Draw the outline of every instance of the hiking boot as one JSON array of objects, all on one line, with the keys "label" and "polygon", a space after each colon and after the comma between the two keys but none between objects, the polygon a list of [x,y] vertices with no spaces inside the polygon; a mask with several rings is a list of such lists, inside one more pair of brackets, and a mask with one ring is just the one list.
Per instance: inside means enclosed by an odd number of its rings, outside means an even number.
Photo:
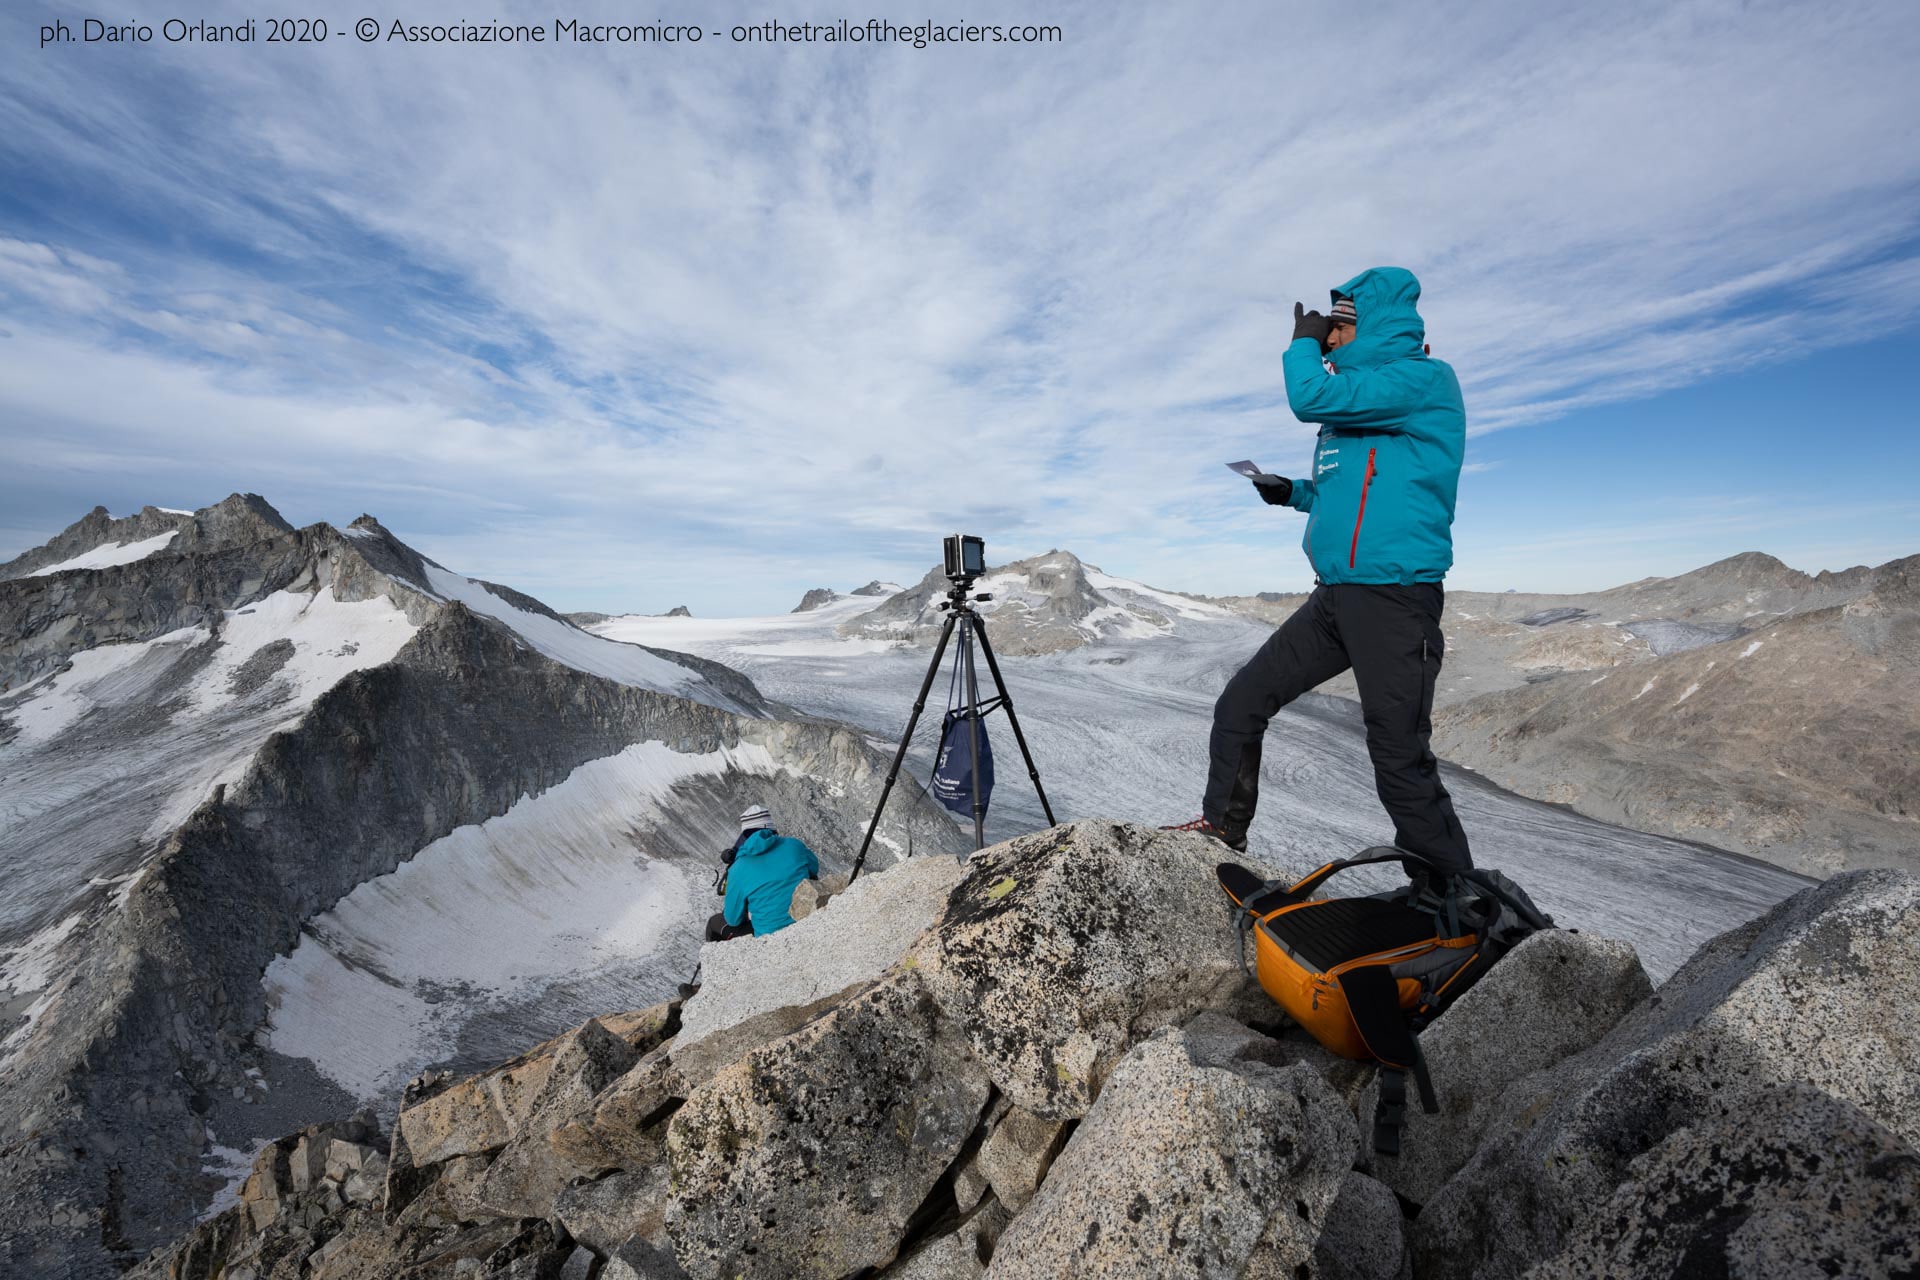
[{"label": "hiking boot", "polygon": [[1242,853],[1247,852],[1248,842],[1244,833],[1234,837],[1223,828],[1212,823],[1203,816],[1185,824],[1162,826],[1160,830],[1196,832],[1216,840],[1235,852]]}]

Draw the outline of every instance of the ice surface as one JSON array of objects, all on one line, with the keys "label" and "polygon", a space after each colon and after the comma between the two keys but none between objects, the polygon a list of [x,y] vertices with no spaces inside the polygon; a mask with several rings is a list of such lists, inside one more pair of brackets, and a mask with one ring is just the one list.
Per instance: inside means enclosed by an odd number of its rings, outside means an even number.
[{"label": "ice surface", "polygon": [[504,623],[538,652],[570,667],[628,685],[709,701],[713,698],[696,672],[641,648],[580,629],[560,619],[518,608],[475,581],[431,563],[427,564],[428,590],[443,598],[458,601],[475,612]]},{"label": "ice surface", "polygon": [[622,615],[588,627],[592,633],[612,640],[692,651],[699,647],[724,646],[731,650],[743,649],[761,657],[849,657],[906,648],[907,641],[838,638],[833,629],[840,622],[873,609],[875,597],[848,596],[805,614],[786,614],[760,618],[669,618],[646,615]]},{"label": "ice surface", "polygon": [[43,576],[70,570],[107,568],[137,562],[168,547],[178,535],[176,530],[149,538],[120,544],[103,544],[68,560],[36,570],[28,576]]},{"label": "ice surface", "polygon": [[1696,624],[1663,619],[1646,619],[1625,624],[1625,630],[1645,642],[1656,656],[1666,656],[1736,638],[1748,629],[1736,624]]},{"label": "ice surface", "polygon": [[[7,712],[20,732],[10,748],[26,748],[49,742],[97,707],[111,706],[134,699],[146,690],[142,675],[150,675],[153,667],[169,665],[174,650],[196,646],[212,638],[208,630],[188,628],[165,634],[150,641],[101,645],[75,654],[67,668],[24,687]],[[0,816],[5,814],[6,802],[0,802]]]},{"label": "ice surface", "polygon": [[1741,658],[1745,658],[1750,656],[1759,650],[1764,644],[1765,640],[1756,640],[1749,643],[1743,650],[1739,656]]},{"label": "ice surface", "polygon": [[309,924],[296,950],[270,965],[263,980],[271,1013],[266,1043],[277,1052],[308,1059],[327,1077],[364,1100],[381,1100],[423,1064],[444,1060],[477,1008],[534,998],[545,983],[615,970],[638,974],[660,968],[663,947],[686,972],[712,902],[704,871],[659,858],[640,836],[678,783],[731,772],[770,775],[778,768],[765,748],[751,745],[690,755],[651,741],[581,766],[560,783],[483,824],[464,826],[427,846],[394,872],[366,882]]}]

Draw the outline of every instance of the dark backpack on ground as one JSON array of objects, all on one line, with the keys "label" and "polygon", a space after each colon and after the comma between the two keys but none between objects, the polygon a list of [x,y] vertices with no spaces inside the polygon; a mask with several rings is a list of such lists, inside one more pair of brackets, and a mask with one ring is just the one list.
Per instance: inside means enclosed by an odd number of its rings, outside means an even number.
[{"label": "dark backpack on ground", "polygon": [[[1553,925],[1518,886],[1497,871],[1475,870],[1455,874],[1456,893],[1443,900],[1423,887],[1438,871],[1424,858],[1398,849],[1374,847],[1353,858],[1328,863],[1297,882],[1267,881],[1240,864],[1220,863],[1218,880],[1235,907],[1244,947],[1246,932],[1254,934],[1254,975],[1264,990],[1325,1047],[1344,1058],[1379,1063],[1379,1102],[1374,1119],[1373,1148],[1384,1155],[1398,1155],[1405,1114],[1406,1074],[1412,1073],[1427,1113],[1439,1109],[1416,1036],[1522,938]],[[1376,896],[1309,900],[1326,880],[1349,867],[1398,861],[1417,877],[1415,884]]]}]

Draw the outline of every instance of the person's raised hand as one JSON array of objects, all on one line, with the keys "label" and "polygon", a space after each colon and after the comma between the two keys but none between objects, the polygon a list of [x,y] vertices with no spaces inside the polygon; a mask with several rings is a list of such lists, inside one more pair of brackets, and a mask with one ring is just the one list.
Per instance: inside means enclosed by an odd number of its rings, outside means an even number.
[{"label": "person's raised hand", "polygon": [[1288,505],[1292,490],[1292,482],[1289,478],[1268,474],[1253,478],[1253,484],[1265,503],[1272,505]]},{"label": "person's raised hand", "polygon": [[1325,353],[1332,320],[1316,310],[1306,311],[1302,303],[1296,302],[1294,316],[1295,316],[1294,341],[1304,337],[1313,339]]}]

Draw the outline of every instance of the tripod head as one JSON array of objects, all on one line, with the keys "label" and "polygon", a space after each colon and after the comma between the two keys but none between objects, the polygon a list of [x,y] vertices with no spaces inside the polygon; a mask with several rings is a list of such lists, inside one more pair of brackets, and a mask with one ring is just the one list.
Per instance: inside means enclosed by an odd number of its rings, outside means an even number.
[{"label": "tripod head", "polygon": [[994,597],[989,593],[971,594],[971,580],[961,582],[957,582],[947,591],[946,599],[936,604],[936,609],[942,612],[952,610],[959,614],[973,614],[972,604],[980,602],[990,602]]}]

